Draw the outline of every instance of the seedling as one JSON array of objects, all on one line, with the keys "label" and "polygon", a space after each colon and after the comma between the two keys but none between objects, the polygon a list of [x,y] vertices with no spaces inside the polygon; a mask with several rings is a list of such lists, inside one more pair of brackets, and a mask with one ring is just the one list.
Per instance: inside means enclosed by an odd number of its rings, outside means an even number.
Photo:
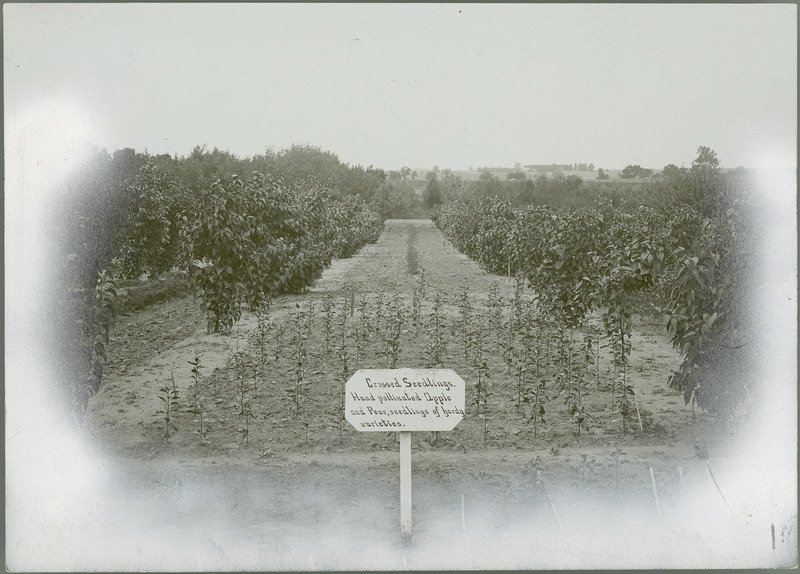
[{"label": "seedling", "polygon": [[491,284],[489,291],[487,305],[489,310],[488,321],[488,330],[495,335],[495,347],[498,352],[501,347],[502,315],[503,303],[502,298],[499,294],[499,288],[496,282]]},{"label": "seedling", "polygon": [[419,296],[420,301],[425,300],[427,282],[424,267],[420,266],[419,269],[418,274],[417,289]]},{"label": "seedling", "polygon": [[528,419],[528,423],[533,423],[533,436],[534,440],[539,438],[539,425],[548,422],[544,420],[545,410],[544,406],[550,398],[547,395],[547,380],[542,380],[531,389],[526,389],[525,397],[523,398],[523,402],[531,406],[531,415]]},{"label": "seedling", "polygon": [[384,301],[383,298],[383,293],[379,292],[376,299],[375,306],[375,324],[374,333],[380,333],[381,319],[382,321]]},{"label": "seedling", "polygon": [[595,475],[595,469],[596,461],[595,457],[591,457],[587,454],[580,454],[581,459],[578,466],[573,468],[576,478],[576,484],[580,493],[586,493],[591,485],[596,482]]},{"label": "seedling", "polygon": [[[475,357],[472,365],[477,374],[474,402],[476,409],[476,414],[483,419],[483,427],[484,441],[488,440],[488,421],[489,417],[488,404],[488,400],[491,395],[488,388],[490,376],[489,368],[485,359],[485,352],[486,342],[483,329],[478,329],[475,334]],[[484,317],[480,317],[477,325],[482,325]]]},{"label": "seedling", "polygon": [[322,309],[324,314],[323,318],[325,334],[325,350],[326,354],[330,354],[330,343],[333,326],[333,308],[334,306],[332,292],[327,291],[323,300],[323,305]]},{"label": "seedling", "polygon": [[212,392],[214,397],[216,397],[218,392],[218,384],[220,372],[220,368],[217,365],[214,369],[212,378],[213,382]]},{"label": "seedling", "polygon": [[110,272],[105,271],[99,272],[92,303],[89,322],[90,332],[90,355],[88,379],[88,383],[91,389],[90,394],[98,391],[102,381],[106,359],[106,347],[109,341],[109,333],[115,319],[116,307],[117,286]]},{"label": "seedling", "polygon": [[199,392],[200,370],[201,364],[199,354],[196,354],[194,360],[187,362],[193,367],[191,368],[193,382],[192,386],[193,394],[193,399],[192,412],[196,415],[199,411],[199,405],[198,400]]},{"label": "seedling", "polygon": [[281,356],[283,353],[284,335],[286,330],[286,326],[285,322],[279,322],[274,330],[274,356],[276,361],[280,360]]},{"label": "seedling", "polygon": [[305,319],[306,335],[307,339],[311,339],[314,329],[314,324],[316,317],[313,299],[308,299],[307,301]]},{"label": "seedling", "polygon": [[469,298],[468,287],[462,287],[462,292],[459,298],[459,320],[458,325],[460,329],[462,338],[465,366],[469,365],[469,354],[471,343],[470,323],[472,311],[472,306]]},{"label": "seedling", "polygon": [[256,417],[252,412],[250,403],[249,399],[242,404],[242,408],[239,416],[243,419],[244,427],[240,428],[239,431],[242,435],[242,438],[245,445],[249,444],[250,421]]},{"label": "seedling", "polygon": [[341,363],[340,380],[340,402],[336,414],[336,420],[339,432],[340,443],[343,443],[343,431],[345,419],[345,404],[346,398],[345,394],[346,384],[351,375],[348,364],[348,355],[346,345],[342,344],[338,349],[338,355]]},{"label": "seedling", "polygon": [[417,231],[416,226],[410,224],[406,226],[407,234],[407,274],[412,275],[416,275],[419,271],[418,253],[416,247]]},{"label": "seedling", "polygon": [[306,346],[307,334],[304,329],[304,325],[305,313],[298,302],[293,317],[293,326],[292,357],[295,367],[294,372],[295,376],[292,394],[295,402],[296,414],[299,418],[301,400],[302,402],[302,385],[304,384],[305,368],[305,364],[307,352]]},{"label": "seedling", "polygon": [[594,364],[595,379],[597,390],[600,390],[601,386],[600,371],[600,351],[601,347],[600,340],[601,336],[599,331],[595,325],[589,326],[589,331],[584,337],[584,342],[587,353],[587,359]]},{"label": "seedling", "polygon": [[530,362],[535,350],[534,345],[535,337],[533,327],[532,306],[532,302],[528,301],[527,307],[524,314],[520,329],[523,347],[521,360],[517,364],[517,407],[520,408],[527,389],[527,376],[531,368]]},{"label": "seedling", "polygon": [[623,459],[623,457],[627,456],[627,453],[617,446],[610,454],[614,468],[614,489],[617,490],[619,485],[619,471],[622,464],[630,464],[630,460]]},{"label": "seedling", "polygon": [[516,320],[514,316],[514,312],[513,301],[510,303],[509,316],[504,328],[506,335],[503,355],[506,365],[506,375],[511,374],[511,369],[514,363],[515,349],[515,330]]},{"label": "seedling", "polygon": [[197,432],[202,439],[207,433],[209,429],[208,425],[204,423],[204,419],[205,407],[203,401],[205,397],[200,397],[198,405],[198,418],[193,421],[199,423],[199,428]]},{"label": "seedling", "polygon": [[415,286],[412,293],[412,302],[411,315],[412,323],[415,328],[415,332],[418,337],[419,334],[420,321],[421,311],[421,306],[420,302],[419,293]]},{"label": "seedling", "polygon": [[362,351],[365,355],[368,342],[368,337],[369,325],[367,311],[367,303],[365,295],[362,293],[359,302],[358,308],[359,312],[357,321],[355,327],[354,339],[356,356],[355,361],[357,368],[361,363]]},{"label": "seedling", "polygon": [[266,368],[269,361],[268,356],[268,344],[269,333],[273,326],[268,314],[269,310],[269,302],[263,298],[256,311],[257,317],[257,325],[255,330],[251,339],[251,345],[255,348],[255,352],[258,362],[258,371],[256,379],[254,382],[254,392],[257,397],[258,394],[258,377],[266,383]]},{"label": "seedling", "polygon": [[523,296],[524,284],[524,276],[517,276],[515,279],[515,288],[512,302],[513,318],[514,318],[513,325],[514,329],[520,329],[524,308]]},{"label": "seedling", "polygon": [[520,486],[524,497],[535,502],[542,503],[546,503],[547,495],[541,476],[540,467],[541,469],[541,461],[538,455],[533,462],[526,464],[523,470],[524,479]]},{"label": "seedling", "polygon": [[396,292],[389,305],[389,313],[387,318],[386,333],[386,351],[388,367],[392,369],[396,367],[398,361],[400,349],[400,336],[402,331],[404,315],[403,309],[399,299],[399,293]]},{"label": "seedling", "polygon": [[572,338],[570,341],[570,356],[575,355],[574,361],[570,361],[570,365],[574,365],[569,374],[575,378],[575,386],[570,388],[570,397],[574,394],[575,400],[570,402],[570,412],[577,426],[577,434],[579,438],[582,428],[588,430],[588,420],[594,418],[586,411],[583,399],[587,366],[592,358],[584,339],[584,344],[580,346],[577,350],[572,351]]},{"label": "seedling", "polygon": [[159,393],[158,397],[163,403],[163,408],[155,412],[158,414],[163,414],[165,423],[165,438],[170,439],[170,428],[177,432],[178,428],[172,423],[173,413],[179,406],[179,393],[177,388],[173,371],[171,369],[171,386],[165,385],[159,389]]},{"label": "seedling", "polygon": [[441,368],[446,350],[447,343],[446,336],[446,321],[442,310],[443,300],[441,294],[437,293],[432,308],[432,313],[428,333],[428,352],[429,366],[433,368]]}]

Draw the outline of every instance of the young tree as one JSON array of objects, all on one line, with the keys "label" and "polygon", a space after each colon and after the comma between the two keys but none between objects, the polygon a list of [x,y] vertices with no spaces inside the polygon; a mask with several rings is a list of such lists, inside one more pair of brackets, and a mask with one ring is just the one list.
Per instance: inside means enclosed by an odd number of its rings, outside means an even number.
[{"label": "young tree", "polygon": [[483,168],[479,176],[479,181],[495,181],[495,178],[487,168]]},{"label": "young tree", "polygon": [[637,177],[640,177],[640,175],[642,168],[640,165],[628,165],[620,172],[619,177],[625,179],[629,179]]},{"label": "young tree", "polygon": [[443,202],[441,187],[434,173],[433,177],[428,179],[428,183],[423,193],[423,203],[426,208],[431,208],[437,205],[441,205]]},{"label": "young tree", "polygon": [[687,170],[679,167],[674,164],[668,164],[662,169],[661,173],[664,177],[670,179],[679,177],[685,174]]},{"label": "young tree", "polygon": [[381,184],[374,195],[373,203],[383,218],[398,218],[409,217],[414,209],[419,203],[419,199],[411,183],[401,180],[390,180]]}]

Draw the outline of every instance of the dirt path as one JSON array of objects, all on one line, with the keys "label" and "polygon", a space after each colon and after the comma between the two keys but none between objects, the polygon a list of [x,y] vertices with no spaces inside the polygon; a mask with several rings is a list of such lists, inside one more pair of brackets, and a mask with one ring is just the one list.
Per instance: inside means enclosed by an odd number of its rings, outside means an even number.
[{"label": "dirt path", "polygon": [[[60,484],[63,522],[49,525],[53,536],[35,549],[18,541],[44,569],[112,570],[519,569],[563,568],[744,567],[785,564],[797,539],[785,516],[775,516],[775,502],[757,505],[748,493],[766,467],[742,479],[736,454],[706,440],[712,420],[684,405],[683,398],[667,388],[667,378],[680,361],[659,322],[637,321],[628,372],[641,412],[623,422],[607,388],[614,373],[608,350],[601,352],[600,385],[588,378],[583,399],[592,423],[579,436],[555,382],[551,381],[546,421],[534,430],[527,405],[518,404],[517,376],[507,371],[500,349],[490,352],[492,391],[488,424],[468,406],[466,418],[449,434],[414,433],[413,442],[415,544],[404,549],[399,543],[399,468],[394,433],[359,433],[337,419],[342,367],[335,348],[343,339],[336,322],[327,345],[323,308],[329,295],[348,342],[349,367],[385,367],[388,359],[374,310],[394,298],[409,313],[422,276],[409,273],[410,244],[425,275],[420,329],[406,316],[397,364],[424,367],[430,341],[426,326],[436,295],[442,296],[449,341],[443,363],[459,372],[473,391],[475,372],[465,361],[458,329],[458,302],[465,288],[476,312],[484,310],[493,284],[506,303],[514,297],[514,283],[488,273],[456,251],[428,221],[388,221],[380,239],[351,259],[336,261],[308,293],[281,297],[271,304],[270,359],[264,374],[242,393],[238,386],[234,354],[259,355],[251,343],[258,317],[247,311],[230,336],[207,335],[205,320],[192,298],[170,301],[121,319],[113,334],[107,380],[90,404],[76,457],[80,478]],[[180,399],[167,441],[160,389],[175,378]],[[302,382],[297,396],[294,319],[299,310],[314,320],[302,324],[304,347]],[[201,356],[201,408],[195,412],[190,361]],[[377,326],[356,349],[358,319],[365,308]],[[710,480],[699,452],[710,449],[711,466],[724,498]]]}]

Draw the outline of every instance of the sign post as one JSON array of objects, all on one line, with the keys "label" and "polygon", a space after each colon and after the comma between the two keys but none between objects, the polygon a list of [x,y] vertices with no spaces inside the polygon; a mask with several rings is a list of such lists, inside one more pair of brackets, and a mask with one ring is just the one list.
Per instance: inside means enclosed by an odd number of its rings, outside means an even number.
[{"label": "sign post", "polygon": [[401,536],[401,540],[410,540],[412,532],[412,495],[411,472],[411,431],[399,431],[400,454],[400,458],[401,514],[400,518]]},{"label": "sign post", "polygon": [[465,397],[465,382],[451,369],[360,369],[346,382],[345,397],[345,419],[358,431],[397,431],[400,445],[401,537],[403,541],[410,541],[412,532],[411,431],[448,431],[453,429],[464,417]]}]

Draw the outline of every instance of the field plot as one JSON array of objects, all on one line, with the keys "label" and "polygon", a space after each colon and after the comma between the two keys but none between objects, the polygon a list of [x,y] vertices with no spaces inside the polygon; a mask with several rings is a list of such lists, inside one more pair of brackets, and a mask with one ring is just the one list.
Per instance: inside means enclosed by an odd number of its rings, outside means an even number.
[{"label": "field plot", "polygon": [[[615,382],[621,376],[594,317],[585,329],[560,330],[539,313],[534,292],[512,279],[491,275],[455,250],[429,220],[388,220],[380,239],[349,259],[337,260],[308,293],[278,297],[255,313],[246,312],[229,335],[210,334],[192,297],[161,303],[121,319],[112,335],[106,383],[90,401],[85,426],[92,453],[86,469],[98,469],[95,498],[69,497],[65,514],[74,517],[54,544],[87,545],[61,567],[103,569],[312,569],[749,567],[784,564],[797,538],[771,510],[785,493],[758,493],[759,472],[770,472],[715,439],[707,415],[690,407],[666,382],[682,359],[670,344],[661,317],[636,317],[625,381],[634,393],[621,402]],[[467,382],[465,418],[451,433],[413,433],[414,545],[400,546],[398,451],[395,433],[358,433],[344,419],[344,383],[357,368],[452,367]],[[80,542],[102,531],[106,544]]]}]

